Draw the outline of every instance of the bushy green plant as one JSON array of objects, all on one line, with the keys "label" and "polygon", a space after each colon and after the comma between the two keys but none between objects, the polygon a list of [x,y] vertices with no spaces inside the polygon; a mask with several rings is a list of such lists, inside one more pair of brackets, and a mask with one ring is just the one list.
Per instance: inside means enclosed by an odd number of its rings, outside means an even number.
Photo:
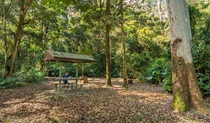
[{"label": "bushy green plant", "polygon": [[22,80],[25,82],[34,83],[39,83],[43,81],[44,79],[44,72],[32,69],[28,71],[25,75],[25,77],[24,75]]},{"label": "bushy green plant", "polygon": [[93,58],[97,61],[95,62],[90,64],[86,64],[85,67],[84,71],[84,75],[88,76],[97,77],[104,76],[106,72],[106,63],[104,59],[105,58],[105,54],[103,53],[94,52],[93,54]]},{"label": "bushy green plant", "polygon": [[204,96],[210,95],[210,84],[209,80],[210,80],[209,76],[206,75],[201,73],[197,73],[198,79],[198,83],[201,90]]},{"label": "bushy green plant", "polygon": [[11,78],[12,77],[8,78],[5,79],[1,78],[0,79],[0,89],[3,89],[14,88],[23,86],[23,84],[21,80],[19,80],[21,79],[17,77]]},{"label": "bushy green plant", "polygon": [[161,83],[163,79],[163,75],[165,74],[165,70],[163,69],[167,66],[165,66],[167,63],[166,59],[162,58],[158,58],[156,59],[155,60],[155,61],[150,63],[149,67],[146,69],[146,74],[148,82],[155,84],[157,84]]},{"label": "bushy green plant", "polygon": [[145,71],[146,67],[148,66],[151,61],[152,58],[151,57],[148,52],[149,51],[147,51],[140,53],[141,54],[137,53],[130,54],[126,57],[128,57],[128,77],[131,78],[137,78],[142,81],[143,79],[144,81],[144,76],[143,78]]},{"label": "bushy green plant", "polygon": [[172,71],[171,65],[169,62],[168,67],[166,67],[164,71],[165,71],[163,75],[163,79],[161,83],[159,84],[163,87],[163,91],[164,91],[172,93],[173,89],[172,77],[172,73],[171,75]]},{"label": "bushy green plant", "polygon": [[24,82],[33,83],[39,83],[43,81],[44,79],[44,77],[45,73],[41,71],[34,69],[32,69],[22,68],[20,72],[19,72],[14,75],[18,77],[20,81]]},{"label": "bushy green plant", "polygon": [[4,89],[13,88],[20,87],[24,85],[24,82],[33,83],[39,83],[43,81],[44,79],[44,72],[33,69],[30,69],[22,68],[20,72],[14,73],[16,74],[12,77],[7,78],[3,79],[4,78],[0,78],[0,89]]},{"label": "bushy green plant", "polygon": [[152,67],[148,67],[146,70],[147,82],[154,84],[160,84],[163,88],[163,90],[168,92],[172,92],[173,86],[172,88],[171,75],[171,64],[169,60],[169,59],[162,58],[159,58],[155,59],[155,61],[150,63],[150,66]]}]

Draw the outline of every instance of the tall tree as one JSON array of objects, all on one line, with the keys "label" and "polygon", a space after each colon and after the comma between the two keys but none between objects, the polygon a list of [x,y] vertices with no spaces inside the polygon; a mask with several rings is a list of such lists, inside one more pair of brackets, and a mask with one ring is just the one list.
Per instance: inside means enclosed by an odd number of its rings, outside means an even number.
[{"label": "tall tree", "polygon": [[157,4],[158,10],[160,21],[162,21],[162,7],[161,6],[162,0],[157,0]]},{"label": "tall tree", "polygon": [[25,17],[29,8],[30,8],[31,4],[34,1],[32,0],[18,0],[20,9],[19,15],[19,19],[16,31],[14,38],[14,43],[12,52],[11,57],[11,62],[10,67],[9,76],[12,76],[14,74],[15,64],[17,56],[17,55],[19,48],[19,43],[20,45],[23,30],[24,22]]},{"label": "tall tree", "polygon": [[124,10],[123,12],[124,7],[123,6],[124,0],[120,0],[120,10],[121,18],[120,16],[121,24],[121,36],[122,50],[122,64],[123,78],[123,87],[127,88],[126,89],[128,88],[127,77],[127,72],[126,57],[125,43],[125,39],[124,24]]},{"label": "tall tree", "polygon": [[167,0],[167,4],[169,20],[170,31],[171,47],[172,72],[173,92],[173,106],[176,111],[186,111],[190,109],[190,108],[194,108],[204,113],[206,113],[206,111],[201,93],[199,89],[198,83],[193,62],[190,44],[190,42],[192,38],[190,24],[189,16],[189,12],[186,0]]},{"label": "tall tree", "polygon": [[[5,2],[6,1],[2,0],[2,4],[3,16],[3,34],[4,48],[4,53],[5,67],[6,65],[6,64],[8,56],[8,49],[7,34],[7,22],[6,24],[7,16],[7,11],[5,6]],[[3,77],[5,77],[7,75],[6,66],[4,72]]]},{"label": "tall tree", "polygon": [[111,23],[110,18],[111,20],[111,4],[110,0],[107,0],[106,3],[106,20],[107,18],[106,23],[106,31],[105,38],[106,38],[105,40],[106,44],[105,42],[106,46],[105,45],[106,49],[105,47],[106,52],[106,86],[112,86],[111,81],[111,61],[110,46],[110,37]]}]

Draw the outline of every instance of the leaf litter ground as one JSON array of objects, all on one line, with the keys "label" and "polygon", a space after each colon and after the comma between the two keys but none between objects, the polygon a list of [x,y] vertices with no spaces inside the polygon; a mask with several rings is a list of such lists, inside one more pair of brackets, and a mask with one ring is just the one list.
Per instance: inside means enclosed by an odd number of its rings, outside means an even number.
[{"label": "leaf litter ground", "polygon": [[163,92],[161,87],[153,85],[138,82],[134,82],[134,84],[130,85],[128,90],[124,90],[122,87],[122,79],[118,78],[112,79],[113,87],[105,87],[105,78],[89,78],[89,83],[84,85],[81,90],[76,92],[72,90],[57,92],[54,91],[54,84],[58,82],[49,79],[41,84],[31,84],[21,88],[4,90],[0,90],[0,122],[11,123],[97,123],[108,123],[106,122],[115,123],[177,123],[210,123],[210,115],[203,115],[197,112],[192,110],[188,112],[182,113],[178,113],[173,111],[172,106],[172,95]]}]

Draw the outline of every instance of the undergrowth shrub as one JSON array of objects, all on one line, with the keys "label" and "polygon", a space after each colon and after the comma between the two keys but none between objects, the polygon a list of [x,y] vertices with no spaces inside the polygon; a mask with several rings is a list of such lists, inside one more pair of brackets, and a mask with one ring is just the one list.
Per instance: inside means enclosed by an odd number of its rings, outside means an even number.
[{"label": "undergrowth shrub", "polygon": [[44,79],[45,73],[41,71],[33,69],[29,69],[31,70],[26,71],[28,70],[25,70],[19,75],[23,77],[21,78],[23,82],[34,83],[42,83],[40,82],[44,81]]},{"label": "undergrowth shrub", "polygon": [[165,67],[164,71],[165,71],[163,75],[163,79],[161,83],[159,84],[163,87],[163,91],[167,91],[166,92],[172,93],[173,89],[172,78],[172,73],[171,75],[172,71],[172,67],[170,62],[169,61],[168,66]]},{"label": "undergrowth shrub", "polygon": [[165,69],[167,62],[164,58],[157,58],[159,59],[155,59],[155,61],[150,63],[149,67],[146,69],[146,74],[147,78],[146,78],[149,83],[156,84],[160,84],[162,82],[163,78],[163,77],[165,74]]},{"label": "undergrowth shrub", "polygon": [[204,96],[210,95],[210,81],[208,80],[210,80],[209,76],[206,75],[202,73],[197,73],[198,79],[198,83],[202,93]]},{"label": "undergrowth shrub", "polygon": [[12,77],[6,78],[7,79],[0,78],[0,89],[6,89],[20,87],[24,86],[24,84],[25,82],[30,83],[42,83],[40,82],[44,81],[44,72],[33,69],[28,70],[24,69],[23,68],[20,72],[14,73],[16,74]]},{"label": "undergrowth shrub", "polygon": [[21,81],[19,77],[15,77],[11,78],[5,78],[7,79],[0,78],[0,89],[7,89],[11,88],[22,87],[23,86],[23,82]]},{"label": "undergrowth shrub", "polygon": [[144,81],[145,80],[144,73],[145,75],[145,70],[146,68],[152,60],[152,59],[148,51],[144,51],[146,52],[142,52],[141,54],[136,53],[130,54],[127,55],[128,60],[126,61],[128,61],[127,64],[128,64],[127,69],[128,73],[127,73],[129,78],[136,78],[141,81]]},{"label": "undergrowth shrub", "polygon": [[172,78],[171,75],[171,64],[169,60],[164,58],[158,58],[153,62],[151,62],[149,66],[151,66],[146,69],[146,77],[147,77],[146,79],[148,83],[157,84],[161,85],[162,86],[164,91],[171,92],[172,92],[172,87],[173,89],[171,79]]}]

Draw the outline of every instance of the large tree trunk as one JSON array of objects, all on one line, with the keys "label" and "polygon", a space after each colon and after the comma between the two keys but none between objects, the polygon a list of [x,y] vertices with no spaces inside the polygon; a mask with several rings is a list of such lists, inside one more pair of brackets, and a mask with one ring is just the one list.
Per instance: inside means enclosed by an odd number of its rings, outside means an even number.
[{"label": "large tree trunk", "polygon": [[201,93],[199,89],[195,71],[192,56],[190,44],[191,38],[192,40],[191,32],[188,7],[186,0],[167,0],[167,4],[169,20],[170,32],[171,43],[172,63],[172,71],[173,93],[173,104],[174,110],[179,111],[186,111],[190,109],[190,108],[194,108],[204,113],[206,113],[206,111]]},{"label": "large tree trunk", "polygon": [[18,24],[16,33],[14,38],[14,42],[13,49],[11,57],[11,63],[10,67],[9,76],[13,76],[15,68],[15,64],[17,55],[19,49],[19,45],[21,40],[23,28],[25,16],[30,6],[33,1],[34,0],[18,0],[20,5],[19,23]]},{"label": "large tree trunk", "polygon": [[106,15],[108,19],[107,18],[106,25],[106,40],[105,38],[106,44],[106,86],[112,86],[111,81],[111,61],[110,46],[110,34],[111,26],[110,22],[109,18],[110,20],[111,10],[111,5],[110,0],[107,0],[106,5]]},{"label": "large tree trunk", "polygon": [[122,65],[123,79],[123,88],[124,86],[126,90],[128,87],[127,76],[127,72],[126,57],[125,42],[124,27],[124,17],[123,8],[124,10],[123,5],[123,1],[125,0],[121,0],[120,3],[120,7],[121,21],[121,36],[122,50]]}]

